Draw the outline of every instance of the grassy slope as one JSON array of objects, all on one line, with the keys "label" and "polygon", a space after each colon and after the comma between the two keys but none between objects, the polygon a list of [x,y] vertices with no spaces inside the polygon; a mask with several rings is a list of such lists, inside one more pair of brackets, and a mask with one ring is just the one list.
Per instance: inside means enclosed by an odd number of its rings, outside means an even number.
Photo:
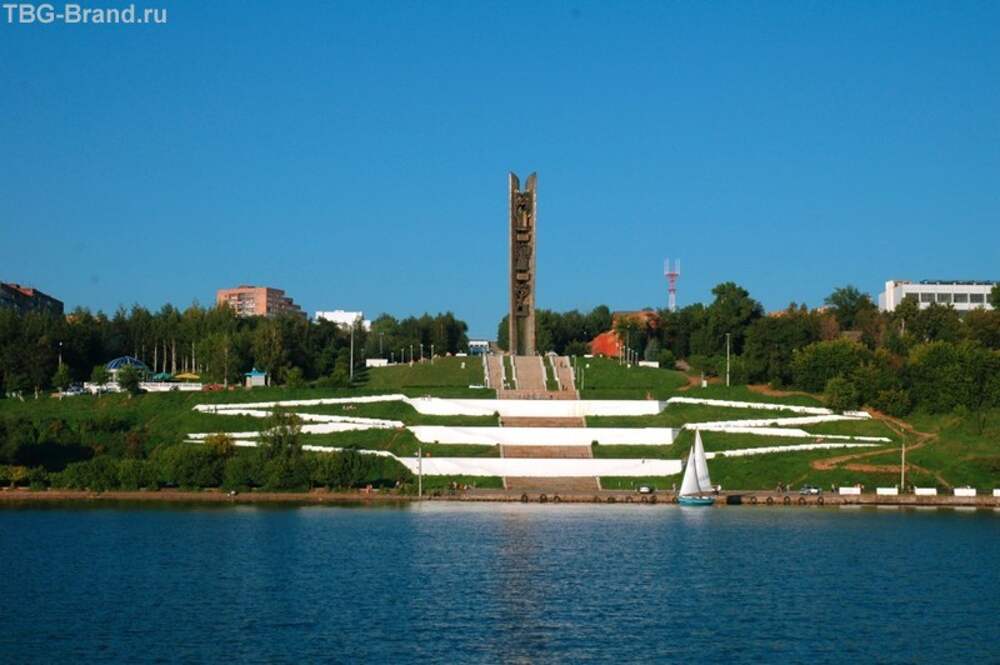
[{"label": "grassy slope", "polygon": [[[204,414],[191,411],[195,403],[232,403],[334,397],[391,392],[486,397],[493,391],[468,389],[468,385],[482,382],[481,364],[472,358],[450,358],[412,367],[406,366],[371,370],[363,386],[356,389],[270,388],[222,393],[174,393],[145,395],[130,399],[123,395],[18,401],[0,399],[0,415],[24,416],[37,421],[60,417],[72,423],[99,417],[119,417],[149,433],[147,447],[180,441],[191,431],[255,431],[263,425],[262,419]],[[953,485],[973,484],[985,491],[1000,485],[1000,411],[995,411],[982,421],[970,416],[917,414],[908,419],[917,430],[932,433],[937,437],[925,446],[908,454],[908,461],[940,475],[944,482]],[[862,451],[835,450],[714,459],[711,464],[713,479],[728,488],[769,488],[780,482],[817,484],[821,486],[862,482],[869,487],[898,483],[896,473],[868,473],[838,469],[823,472],[810,467],[813,461]],[[584,397],[645,397],[648,393],[661,400],[672,395],[817,406],[818,400],[804,396],[779,397],[760,395],[742,387],[675,390],[686,382],[680,373],[646,368],[621,368],[612,360],[591,359]],[[647,427],[677,427],[686,423],[790,415],[794,414],[756,409],[738,409],[676,404],[654,417],[588,418],[588,426]],[[495,425],[494,417],[425,417],[403,403],[383,403],[344,408],[340,406],[308,407],[304,411],[401,420],[408,424]],[[307,443],[389,450],[402,455],[413,455],[417,442],[408,431],[384,430],[308,436]],[[878,421],[859,421],[804,426],[809,433],[890,436],[894,442],[886,446],[885,453],[860,460],[864,464],[898,465],[898,436]],[[683,458],[693,437],[686,431],[672,447],[598,446],[594,451],[597,457]],[[803,443],[799,440],[708,432],[703,435],[707,450]],[[433,456],[497,456],[496,447],[427,445],[424,450]],[[939,485],[936,477],[912,472],[908,483]],[[669,478],[653,483],[667,488],[679,478]],[[635,480],[620,480],[629,489]],[[606,487],[620,481],[604,479]]]},{"label": "grassy slope", "polygon": [[687,379],[682,373],[663,369],[634,367],[630,368],[619,365],[617,361],[605,358],[580,359],[581,365],[577,372],[578,388],[582,379],[581,399],[664,399],[674,394],[677,388],[687,384]]},{"label": "grassy slope", "polygon": [[[481,357],[445,357],[435,359],[433,363],[428,360],[423,363],[407,364],[399,364],[386,367],[368,369],[360,387],[371,390],[384,391],[407,389],[446,388],[467,388],[471,386],[481,386],[486,382]],[[473,389],[477,393],[493,392],[480,389]]]},{"label": "grassy slope", "polygon": [[303,407],[295,410],[298,412],[344,416],[399,420],[408,425],[432,425],[477,426],[486,427],[499,425],[499,419],[494,416],[439,416],[420,414],[410,405],[403,402],[377,402],[363,404],[341,405],[323,405]]},{"label": "grassy slope", "polygon": [[[415,456],[419,445],[417,439],[408,429],[381,429],[312,435],[304,438],[304,444],[343,447],[350,447],[373,450],[385,450],[401,456]],[[499,457],[499,450],[498,446],[423,444],[424,456],[439,457]]]}]

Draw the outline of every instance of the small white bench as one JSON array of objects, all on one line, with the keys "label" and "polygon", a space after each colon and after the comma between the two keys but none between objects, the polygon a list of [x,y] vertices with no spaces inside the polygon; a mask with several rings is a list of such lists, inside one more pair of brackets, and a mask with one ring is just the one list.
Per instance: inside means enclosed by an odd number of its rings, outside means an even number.
[{"label": "small white bench", "polygon": [[861,494],[861,487],[839,487],[838,491],[840,495],[852,495],[856,496]]},{"label": "small white bench", "polygon": [[899,492],[898,488],[894,487],[877,487],[876,490],[876,494],[882,496],[898,496]]},{"label": "small white bench", "polygon": [[974,488],[954,488],[954,496],[959,497],[975,497],[977,494],[977,490]]},{"label": "small white bench", "polygon": [[914,487],[914,491],[915,495],[920,496],[936,496],[938,492],[937,493],[937,488]]}]

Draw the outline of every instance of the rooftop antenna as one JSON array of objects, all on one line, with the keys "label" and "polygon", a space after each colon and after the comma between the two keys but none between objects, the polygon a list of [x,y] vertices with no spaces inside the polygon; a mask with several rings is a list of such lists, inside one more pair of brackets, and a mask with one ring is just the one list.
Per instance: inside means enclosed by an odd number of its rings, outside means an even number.
[{"label": "rooftop antenna", "polygon": [[680,260],[676,260],[674,266],[671,267],[669,259],[665,259],[664,264],[664,274],[668,281],[668,310],[675,313],[677,309],[676,295],[677,289],[677,280],[680,275]]}]

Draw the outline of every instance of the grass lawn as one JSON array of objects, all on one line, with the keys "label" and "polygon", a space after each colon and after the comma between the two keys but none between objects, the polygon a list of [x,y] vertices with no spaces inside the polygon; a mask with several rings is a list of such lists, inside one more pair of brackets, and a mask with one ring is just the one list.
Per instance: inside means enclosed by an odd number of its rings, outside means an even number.
[{"label": "grass lawn", "polygon": [[907,419],[916,430],[936,434],[937,438],[919,449],[907,452],[907,462],[938,472],[952,486],[972,485],[982,492],[1000,487],[1000,409],[995,409],[983,415],[982,421],[976,416],[915,414]]},{"label": "grass lawn", "polygon": [[[390,451],[399,456],[416,456],[419,442],[409,429],[381,429],[310,435],[303,436],[303,444]],[[428,457],[500,457],[499,446],[454,444],[423,444],[423,454]]]},{"label": "grass lawn", "polygon": [[638,367],[626,367],[618,364],[615,359],[595,358],[580,358],[577,373],[578,388],[582,382],[581,399],[664,399],[676,393],[677,388],[687,384],[687,379],[682,373],[665,369]]},{"label": "grass lawn", "polygon": [[[393,365],[386,367],[367,369],[366,380],[358,386],[366,390],[383,391],[420,390],[430,388],[458,388],[468,392],[471,385],[483,385],[485,381],[482,359],[478,357],[445,357],[435,359],[433,363],[426,361],[422,363]],[[472,389],[473,393],[483,397],[494,397],[494,391],[483,389]]]},{"label": "grass lawn", "polygon": [[590,416],[586,418],[588,427],[679,427],[688,423],[708,422],[762,418],[790,417],[796,415],[792,412],[745,408],[718,407],[694,404],[670,404],[658,414],[645,416]]},{"label": "grass lawn", "polygon": [[[815,485],[829,492],[832,484],[840,486],[852,485],[859,482],[865,485],[866,491],[873,491],[876,486],[893,486],[899,483],[899,473],[861,473],[841,468],[825,471],[813,469],[810,464],[815,460],[846,454],[850,451],[809,451],[796,453],[778,454],[732,458],[717,458],[709,462],[712,481],[727,490],[750,489],[772,489],[779,483],[786,483],[796,490],[803,484]],[[910,474],[908,482],[935,485],[936,481],[931,476]]]},{"label": "grass lawn", "polygon": [[553,364],[553,357],[549,356],[543,358],[543,368],[545,372],[546,389],[550,391],[556,391],[560,388],[556,379],[556,370]]},{"label": "grass lawn", "polygon": [[295,408],[295,412],[343,416],[399,420],[408,425],[438,425],[491,427],[499,425],[499,418],[492,416],[441,416],[420,414],[414,407],[403,402],[375,402],[369,403],[334,405],[318,405]]},{"label": "grass lawn", "polygon": [[644,445],[591,445],[593,458],[614,459],[624,458],[629,459],[681,459],[677,449],[671,445],[658,446]]},{"label": "grass lawn", "polygon": [[750,390],[746,385],[740,385],[728,387],[718,384],[711,384],[705,388],[698,387],[683,391],[679,391],[674,395],[696,398],[785,404],[802,406],[821,407],[826,406],[817,398],[800,395],[776,396],[763,394]]}]

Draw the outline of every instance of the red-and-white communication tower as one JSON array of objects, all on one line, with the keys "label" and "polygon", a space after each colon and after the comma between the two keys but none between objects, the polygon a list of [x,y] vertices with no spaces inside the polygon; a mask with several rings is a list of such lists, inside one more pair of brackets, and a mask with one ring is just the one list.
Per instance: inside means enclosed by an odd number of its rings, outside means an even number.
[{"label": "red-and-white communication tower", "polygon": [[664,274],[668,282],[668,307],[671,312],[675,312],[677,308],[676,294],[677,290],[677,280],[680,275],[680,261],[676,260],[673,266],[670,265],[670,260],[665,258],[664,267]]}]

